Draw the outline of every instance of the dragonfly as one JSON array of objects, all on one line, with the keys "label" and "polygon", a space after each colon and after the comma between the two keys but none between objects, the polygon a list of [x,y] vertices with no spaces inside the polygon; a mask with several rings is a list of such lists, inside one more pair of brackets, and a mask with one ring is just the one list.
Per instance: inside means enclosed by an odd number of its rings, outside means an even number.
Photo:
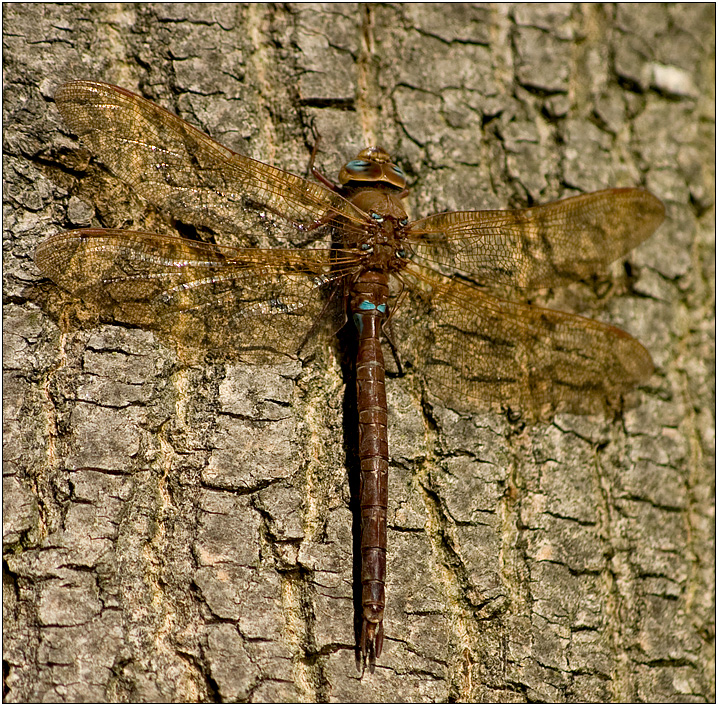
[{"label": "dragonfly", "polygon": [[591,414],[619,408],[626,393],[652,376],[652,357],[640,343],[621,329],[583,317],[528,304],[503,293],[560,286],[594,276],[651,235],[665,217],[662,202],[641,188],[614,188],[525,209],[446,212],[411,221],[402,202],[409,193],[406,175],[382,147],[367,147],[342,167],[336,184],[312,167],[314,182],[232,151],[168,111],[120,87],[93,81],[74,81],[59,87],[54,99],[65,122],[109,170],[180,225],[193,228],[197,239],[127,230],[87,228],[57,234],[38,245],[34,259],[40,270],[58,285],[121,323],[141,326],[169,336],[182,345],[222,351],[245,363],[268,364],[299,356],[311,343],[351,326],[356,338],[355,374],[358,434],[362,623],[357,642],[357,660],[373,668],[383,648],[387,543],[388,470],[387,409],[382,337],[387,340],[397,361],[408,361],[431,395],[453,408],[470,412],[514,410],[528,420],[547,419],[557,413]]}]

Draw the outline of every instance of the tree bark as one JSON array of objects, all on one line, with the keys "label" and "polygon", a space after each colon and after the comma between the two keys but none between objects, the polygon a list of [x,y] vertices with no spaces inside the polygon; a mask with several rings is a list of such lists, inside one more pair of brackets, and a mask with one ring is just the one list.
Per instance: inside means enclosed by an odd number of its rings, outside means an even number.
[{"label": "tree bark", "polygon": [[[4,668],[6,701],[714,701],[714,131],[714,8],[710,5],[77,5],[5,4],[3,8],[5,53],[4,384]],[[149,332],[102,321],[43,279],[31,258],[37,242],[62,230],[89,224],[171,232],[170,224],[79,147],[51,101],[58,85],[76,78],[100,79],[133,90],[177,113],[232,149],[299,174],[306,168],[314,123],[322,138],[317,164],[329,176],[366,144],[380,144],[396,157],[413,185],[408,202],[413,218],[439,211],[519,207],[612,186],[645,186],[667,204],[667,222],[596,287],[584,284],[546,295],[545,302],[624,327],[652,351],[657,373],[636,395],[637,405],[613,419],[561,415],[548,424],[527,425],[495,415],[462,415],[425,396],[410,375],[388,379],[391,460],[386,642],[375,672],[359,678],[355,665],[356,539],[353,535],[341,367],[332,341],[308,359],[269,368],[187,358]]]}]

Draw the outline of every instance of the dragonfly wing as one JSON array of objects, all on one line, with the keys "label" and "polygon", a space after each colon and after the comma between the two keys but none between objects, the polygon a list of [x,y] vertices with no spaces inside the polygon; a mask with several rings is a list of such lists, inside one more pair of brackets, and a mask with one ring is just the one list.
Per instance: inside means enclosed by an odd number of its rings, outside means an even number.
[{"label": "dragonfly wing", "polygon": [[573,280],[586,278],[600,271],[651,235],[664,219],[664,205],[646,190],[627,188],[601,191],[523,210],[501,211],[455,212],[439,214],[414,222],[410,227],[415,261],[431,267],[446,267],[477,279],[479,283],[508,285],[522,287],[543,287],[565,284]]},{"label": "dragonfly wing", "polygon": [[237,235],[241,246],[257,245],[247,235],[265,233],[269,221],[277,231],[276,219],[284,220],[285,235],[315,228],[333,218],[342,218],[344,222],[364,223],[368,217],[341,196],[318,184],[236,153],[224,147],[188,123],[153,103],[116,86],[92,81],[75,81],[61,86],[55,96],[57,106],[67,124],[105,165],[146,200],[160,207],[179,221]]},{"label": "dragonfly wing", "polygon": [[618,406],[622,395],[652,374],[653,365],[649,354],[635,339],[619,329],[579,316],[498,299],[464,283],[422,269],[414,274],[410,300],[393,315],[394,339],[407,360],[413,360],[434,394],[457,408],[473,411],[510,408],[529,419],[547,419],[557,412],[582,414],[599,413]]},{"label": "dragonfly wing", "polygon": [[308,334],[331,310],[337,317],[344,301],[332,302],[327,295],[340,284],[342,275],[332,268],[328,251],[270,250],[224,248],[179,238],[119,230],[97,230],[87,229],[62,233],[43,242],[36,251],[35,260],[39,268],[59,285],[117,320],[156,330],[186,345],[219,349],[248,362],[272,362],[284,356],[296,355]]}]

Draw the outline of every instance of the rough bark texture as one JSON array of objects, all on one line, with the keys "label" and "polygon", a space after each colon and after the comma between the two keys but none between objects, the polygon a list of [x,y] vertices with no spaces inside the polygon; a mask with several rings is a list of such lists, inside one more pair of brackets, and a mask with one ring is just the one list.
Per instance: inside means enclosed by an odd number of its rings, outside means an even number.
[{"label": "rough bark texture", "polygon": [[[710,5],[121,5],[4,5],[4,295],[4,653],[5,701],[443,701],[710,701],[714,699],[714,193],[713,154],[714,7]],[[167,223],[88,157],[62,123],[51,98],[59,83],[76,78],[101,79],[137,91],[194,123],[228,146],[296,173],[305,170],[313,120],[324,139],[318,165],[329,175],[361,147],[378,142],[395,155],[413,184],[409,204],[414,218],[440,210],[515,207],[611,186],[644,185],[667,203],[667,223],[594,291],[585,284],[550,296],[549,303],[615,323],[640,338],[655,358],[657,373],[637,395],[638,405],[614,420],[560,416],[550,424],[527,426],[493,415],[465,416],[426,400],[410,377],[389,379],[390,473],[387,639],[375,673],[359,678],[354,664],[355,567],[342,409],[344,381],[331,343],[312,359],[272,369],[186,360],[148,332],[97,321],[42,279],[31,258],[36,243],[55,232],[88,224],[169,230]]]}]

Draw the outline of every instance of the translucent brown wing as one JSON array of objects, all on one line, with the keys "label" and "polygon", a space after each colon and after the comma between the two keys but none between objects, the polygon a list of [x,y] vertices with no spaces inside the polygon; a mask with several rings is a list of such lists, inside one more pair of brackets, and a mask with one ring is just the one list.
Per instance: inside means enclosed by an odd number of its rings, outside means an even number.
[{"label": "translucent brown wing", "polygon": [[548,419],[554,412],[597,413],[618,405],[623,394],[652,374],[653,366],[650,355],[635,339],[619,329],[579,316],[497,299],[458,280],[453,280],[428,270],[411,268],[401,275],[410,285],[408,301],[395,312],[392,324],[395,342],[404,358],[413,362],[431,392],[457,409],[479,411],[509,407],[529,419]]},{"label": "translucent brown wing", "polygon": [[606,190],[579,196],[537,207],[513,211],[454,212],[434,215],[411,224],[410,231],[415,261],[424,265],[446,267],[476,279],[481,283],[529,287],[553,286],[588,277],[600,271],[651,235],[664,218],[664,206],[658,199],[645,190],[628,188]]},{"label": "translucent brown wing", "polygon": [[236,153],[224,147],[181,119],[149,101],[116,86],[92,81],[75,81],[61,86],[55,96],[57,106],[67,124],[108,168],[144,198],[180,221],[237,236],[233,242],[243,247],[253,246],[267,230],[267,222],[272,221],[274,235],[296,236],[298,231],[315,229],[318,224],[341,218],[343,224],[367,223],[367,216],[339,195],[318,184]]},{"label": "translucent brown wing", "polygon": [[325,318],[336,331],[343,321],[343,296],[331,297],[333,289],[343,286],[343,277],[352,270],[353,258],[347,257],[343,265],[341,253],[320,250],[248,249],[223,248],[180,238],[119,230],[97,230],[88,229],[62,233],[43,242],[36,250],[35,261],[41,271],[62,287],[120,321],[159,331],[187,345],[220,349],[245,361],[268,363],[287,355],[296,355],[306,336]]}]

